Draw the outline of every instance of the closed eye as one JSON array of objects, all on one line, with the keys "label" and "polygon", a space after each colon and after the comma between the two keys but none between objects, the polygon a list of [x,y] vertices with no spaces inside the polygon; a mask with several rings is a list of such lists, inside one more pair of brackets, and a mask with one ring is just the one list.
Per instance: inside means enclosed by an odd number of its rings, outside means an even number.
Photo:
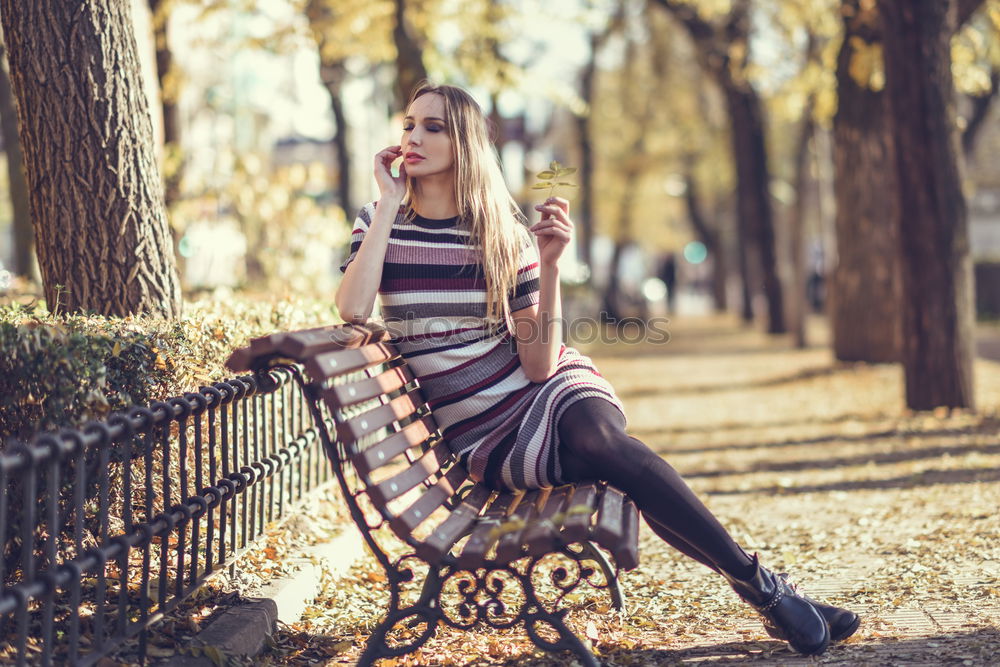
[{"label": "closed eye", "polygon": [[[431,122],[426,125],[426,129],[431,132],[439,132],[444,131],[445,127],[441,124],[436,122]],[[412,131],[415,126],[414,122],[410,121],[405,121],[403,125],[403,131]]]}]

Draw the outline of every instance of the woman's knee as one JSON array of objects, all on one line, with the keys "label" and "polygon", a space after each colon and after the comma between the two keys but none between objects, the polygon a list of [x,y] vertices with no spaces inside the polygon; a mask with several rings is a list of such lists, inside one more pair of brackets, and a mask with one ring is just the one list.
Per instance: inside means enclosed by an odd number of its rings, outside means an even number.
[{"label": "woman's knee", "polygon": [[591,463],[601,461],[610,456],[621,456],[625,450],[632,449],[637,441],[624,432],[622,420],[616,420],[604,409],[588,410],[587,401],[580,401],[567,409],[560,421],[559,431],[564,450]]}]

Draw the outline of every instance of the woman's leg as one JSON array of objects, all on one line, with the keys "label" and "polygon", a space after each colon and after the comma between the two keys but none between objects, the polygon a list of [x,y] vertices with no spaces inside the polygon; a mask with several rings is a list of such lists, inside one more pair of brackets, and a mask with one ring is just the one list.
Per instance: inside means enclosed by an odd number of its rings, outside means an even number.
[{"label": "woman's leg", "polygon": [[561,444],[560,460],[565,478],[573,481],[602,479],[625,492],[635,503],[654,531],[663,539],[679,550],[711,568],[742,579],[752,571],[753,561],[733,539],[705,505],[698,499],[674,468],[640,441],[624,433],[624,416],[617,408],[603,399],[594,398],[577,401],[563,413],[558,425]]},{"label": "woman's leg", "polygon": [[716,572],[720,572],[719,568],[706,556],[696,548],[685,540],[658,522],[648,514],[643,513],[642,517],[653,532],[665,542],[692,559],[697,561]]},{"label": "woman's leg", "polygon": [[858,617],[852,612],[804,599],[783,579],[760,565],[755,557],[749,557],[691,490],[672,467],[640,441],[624,433],[624,418],[615,406],[598,397],[577,401],[565,411],[559,420],[560,458],[564,478],[571,481],[604,480],[626,493],[634,502],[656,534],[682,552],[724,575],[734,590],[763,615],[768,632],[789,642],[797,651],[808,654],[823,653],[831,637],[831,627],[838,639],[851,635],[857,627]]}]

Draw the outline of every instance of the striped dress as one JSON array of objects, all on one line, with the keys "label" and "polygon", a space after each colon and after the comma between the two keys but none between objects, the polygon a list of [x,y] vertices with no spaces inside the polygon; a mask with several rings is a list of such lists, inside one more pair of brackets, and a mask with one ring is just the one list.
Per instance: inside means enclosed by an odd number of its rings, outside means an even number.
[{"label": "striped dress", "polygon": [[[469,246],[469,230],[458,219],[434,220],[419,217],[407,222],[402,207],[394,221],[386,252],[379,291],[382,314],[393,341],[415,375],[445,440],[467,467],[473,477],[497,489],[529,489],[562,484],[557,423],[564,410],[586,396],[606,399],[624,413],[622,404],[588,357],[563,344],[555,373],[542,383],[531,382],[521,366],[514,337],[505,328],[491,333],[487,327],[485,283],[481,270],[479,250]],[[523,244],[515,288],[509,296],[512,312],[539,303],[539,258],[530,234]],[[350,254],[340,267],[342,272],[355,257],[370,225],[375,205],[371,202],[360,211],[352,231]]]}]

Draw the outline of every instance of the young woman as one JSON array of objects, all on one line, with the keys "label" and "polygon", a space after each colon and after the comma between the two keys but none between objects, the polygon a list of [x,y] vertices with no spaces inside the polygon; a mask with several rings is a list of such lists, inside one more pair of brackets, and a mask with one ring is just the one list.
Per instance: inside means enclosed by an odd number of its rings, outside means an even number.
[{"label": "young woman", "polygon": [[[540,219],[528,228],[505,186],[482,111],[467,93],[456,87],[422,84],[413,94],[405,114],[401,144],[377,153],[373,167],[380,194],[378,202],[365,206],[356,220],[336,304],[346,320],[365,321],[379,294],[383,316],[401,352],[419,380],[445,439],[475,477],[498,488],[527,489],[585,480],[605,480],[630,496],[653,531],[669,544],[724,576],[738,595],[762,613],[768,632],[804,654],[820,654],[832,639],[844,639],[859,627],[857,614],[800,596],[784,577],[773,574],[740,547],[670,465],[640,441],[626,434],[623,405],[588,358],[563,345],[558,262],[574,231],[566,199],[551,198],[536,206]],[[398,177],[392,175],[390,165],[401,157]]]}]

